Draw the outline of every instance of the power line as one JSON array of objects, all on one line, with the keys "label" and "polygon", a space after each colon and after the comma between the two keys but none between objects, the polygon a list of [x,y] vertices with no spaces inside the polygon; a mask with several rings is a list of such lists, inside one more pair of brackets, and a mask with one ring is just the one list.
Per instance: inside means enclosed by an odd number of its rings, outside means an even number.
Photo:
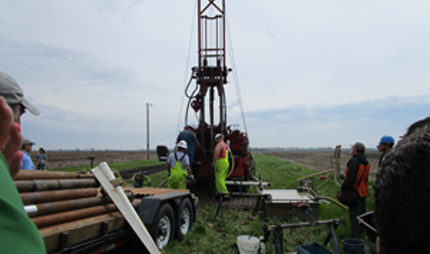
[{"label": "power line", "polygon": [[[109,80],[107,80],[100,76],[95,74],[88,71],[88,69],[69,59],[69,58],[48,46],[44,44],[38,40],[28,35],[17,28],[13,26],[4,20],[0,19],[0,23],[1,23],[12,30],[31,41],[32,41],[41,46],[53,54],[59,56],[64,61],[68,62],[76,67],[80,69],[90,77],[95,80],[99,80],[112,85],[117,85]],[[65,82],[69,82],[71,80],[66,80],[50,73],[45,71],[40,70],[40,69],[28,64],[9,57],[4,54],[1,54],[4,58],[9,60],[34,71],[42,74]],[[127,106],[131,106],[133,105],[118,100],[117,103]],[[92,91],[96,94],[100,94],[100,90]],[[92,90],[88,87],[85,87],[86,90]],[[107,99],[105,96],[99,96],[102,98]],[[111,102],[113,101],[108,100]]]},{"label": "power line", "polygon": [[27,64],[20,61],[18,61],[9,57],[4,54],[1,54],[2,57],[8,59],[10,61],[14,62],[18,64],[26,67],[32,70],[40,73],[53,78],[57,79],[62,80],[62,79],[56,76],[49,73],[43,71],[32,66]]},{"label": "power line", "polygon": [[[87,70],[89,69],[84,67],[62,54],[48,46],[36,39],[28,35],[5,21],[0,19],[0,22],[4,24],[6,26],[18,33],[24,37],[38,44],[53,54],[61,57],[64,61],[68,62],[76,67],[77,67],[94,79],[97,79],[110,84],[115,84],[112,81],[104,79],[104,78],[96,74],[90,72]],[[45,72],[38,71],[52,77],[56,76]],[[37,69],[33,67],[29,67],[29,65],[23,64],[25,66],[30,68],[34,70],[36,70]],[[20,62],[15,60],[14,62],[21,64]],[[11,60],[10,58],[7,59]]]},{"label": "power line", "polygon": [[[192,43],[191,42],[194,36],[195,17],[197,10],[197,3],[195,3],[194,10],[194,12],[192,16],[191,32],[190,33],[188,53],[186,67],[185,66],[184,85],[183,90],[184,92],[187,86],[187,85],[189,65],[191,52]],[[177,128],[178,134],[180,130],[180,125],[183,111],[185,95],[185,91],[184,94],[181,98],[180,110],[179,115]],[[187,110],[184,111],[187,112]]]},{"label": "power line", "polygon": [[237,72],[238,73],[236,65],[235,60],[233,49],[232,41],[228,17],[226,17],[227,21],[228,40],[230,47],[230,58],[232,62],[232,66],[235,71],[234,70],[233,75],[235,82],[236,93],[238,100],[238,102],[245,131],[249,137],[249,134],[247,128],[244,110],[241,94],[238,76]]}]

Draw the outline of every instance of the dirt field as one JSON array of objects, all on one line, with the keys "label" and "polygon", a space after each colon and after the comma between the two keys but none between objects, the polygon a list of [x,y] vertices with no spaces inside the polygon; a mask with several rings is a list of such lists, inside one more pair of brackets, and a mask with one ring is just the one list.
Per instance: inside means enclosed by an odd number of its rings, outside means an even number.
[{"label": "dirt field", "polygon": [[[147,151],[47,151],[48,158],[47,169],[62,168],[80,166],[91,166],[91,161],[88,157],[94,157],[94,165],[97,165],[102,162],[112,163],[121,162],[133,161],[138,160],[143,160],[147,159]],[[35,163],[36,161],[36,151],[32,151],[30,155]],[[155,152],[150,152],[149,155],[150,158],[155,158],[157,157]]]},{"label": "dirt field", "polygon": [[[257,151],[260,153],[268,155],[273,155],[294,163],[301,164],[313,169],[320,171],[328,170],[333,168],[331,163],[331,159],[334,151],[326,150],[302,150],[280,151],[267,150],[265,151]],[[375,150],[365,151],[368,160],[371,165],[370,180],[374,180],[375,178],[379,157],[380,155],[378,151]],[[347,162],[351,158],[350,154],[350,150],[341,151],[340,164],[341,173],[345,172]]]},{"label": "dirt field", "polygon": [[[48,151],[48,162],[47,167],[48,169],[81,166],[90,166],[91,161],[88,157],[94,157],[94,166],[104,161],[111,163],[122,162],[147,159],[147,151]],[[320,171],[327,170],[332,168],[331,162],[331,158],[333,155],[333,151],[327,150],[284,150],[280,151],[270,150],[259,150],[254,152],[256,152],[268,155],[273,155],[294,163],[301,164],[313,169]],[[369,151],[366,153],[371,166],[371,174],[370,179],[374,179],[377,167],[379,155],[378,151]],[[341,154],[341,172],[344,172],[346,164],[350,157],[349,152],[345,150]],[[157,157],[155,152],[150,152],[149,157],[153,159]],[[32,159],[36,162],[36,153],[34,150],[31,154]]]}]

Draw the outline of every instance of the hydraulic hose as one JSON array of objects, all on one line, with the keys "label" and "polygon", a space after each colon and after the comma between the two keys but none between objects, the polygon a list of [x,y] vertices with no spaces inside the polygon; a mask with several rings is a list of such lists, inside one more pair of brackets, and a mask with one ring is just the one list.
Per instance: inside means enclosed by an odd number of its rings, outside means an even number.
[{"label": "hydraulic hose", "polygon": [[230,160],[232,161],[231,168],[227,175],[227,178],[230,177],[234,170],[235,165],[234,161],[234,157],[232,152],[231,151],[230,146],[228,146],[228,151],[231,156],[232,159]]},{"label": "hydraulic hose", "polygon": [[341,208],[345,210],[348,210],[348,207],[347,207],[336,200],[330,197],[326,196],[319,196],[317,192],[314,190],[308,187],[299,187],[298,186],[297,191],[301,192],[308,191],[306,192],[311,192],[315,201],[322,200],[320,199],[325,200],[331,202],[337,205]]},{"label": "hydraulic hose", "polygon": [[300,182],[302,180],[313,177],[325,174],[331,173],[333,171],[331,170],[327,170],[325,171],[324,171],[313,174],[300,178],[299,179],[292,182],[291,182],[285,186],[285,190],[286,189],[291,185],[297,182]]},{"label": "hydraulic hose", "polygon": [[330,197],[324,196],[318,196],[318,199],[321,199],[326,200],[333,203],[337,205],[341,208],[345,210],[348,210],[348,207],[342,204],[338,201]]}]

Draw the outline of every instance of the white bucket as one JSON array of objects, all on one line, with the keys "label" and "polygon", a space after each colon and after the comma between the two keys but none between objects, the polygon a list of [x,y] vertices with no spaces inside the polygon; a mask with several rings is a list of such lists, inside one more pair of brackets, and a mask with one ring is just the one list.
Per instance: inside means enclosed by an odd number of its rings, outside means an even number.
[{"label": "white bucket", "polygon": [[260,244],[260,242],[258,238],[246,235],[242,235],[237,237],[237,244],[239,251],[240,254],[257,254]]}]

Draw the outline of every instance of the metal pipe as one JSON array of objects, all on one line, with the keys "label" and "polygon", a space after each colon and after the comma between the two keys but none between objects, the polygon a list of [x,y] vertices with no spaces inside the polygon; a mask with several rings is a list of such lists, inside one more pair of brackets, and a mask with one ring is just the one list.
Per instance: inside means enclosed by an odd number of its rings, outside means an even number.
[{"label": "metal pipe", "polygon": [[60,213],[53,214],[37,217],[31,219],[35,224],[39,228],[71,221],[80,219],[111,212],[117,210],[116,204],[108,204],[106,205],[98,206],[87,208],[71,211]]},{"label": "metal pipe", "polygon": [[79,209],[100,205],[107,203],[112,203],[109,197],[94,197],[78,199],[58,201],[54,202],[43,203],[35,205],[30,205],[24,206],[25,210],[30,217],[34,217],[39,216],[50,214]]},{"label": "metal pipe", "polygon": [[35,217],[33,216],[37,215],[38,209],[36,205],[27,205],[29,206],[24,206],[24,209],[27,214],[31,217]]},{"label": "metal pipe", "polygon": [[237,180],[239,181],[233,180],[227,180],[225,181],[226,185],[243,186],[251,186],[266,187],[271,186],[271,183],[267,182],[251,181],[243,181]]},{"label": "metal pipe", "polygon": [[288,189],[289,187],[290,186],[295,183],[300,182],[300,181],[305,179],[310,178],[321,175],[330,173],[334,170],[328,170],[324,171],[313,174],[306,176],[303,177],[293,181],[287,184],[284,188],[284,189]]},{"label": "metal pipe", "polygon": [[266,227],[265,227],[267,231],[275,231],[277,227],[281,227],[282,229],[293,228],[308,227],[312,227],[322,225],[331,225],[329,224],[339,225],[345,222],[344,220],[338,219],[333,219],[329,220],[325,220],[313,222],[295,223],[291,224],[277,225],[266,225]]},{"label": "metal pipe", "polygon": [[20,193],[21,198],[25,206],[26,205],[40,203],[61,200],[69,199],[73,199],[92,196],[96,196],[98,192],[98,188],[83,188],[81,189],[62,190],[54,191],[44,191],[38,192]]},{"label": "metal pipe", "polygon": [[54,172],[48,171],[28,170],[20,170],[16,177],[13,179],[16,181],[25,180],[46,179],[67,179],[86,178],[94,178],[94,174],[85,174],[77,172]]},{"label": "metal pipe", "polygon": [[99,185],[96,179],[87,178],[89,179],[61,179],[35,180],[31,180],[15,181],[15,184],[19,192],[25,192],[40,191],[58,189],[71,189],[75,188],[96,187]]},{"label": "metal pipe", "polygon": [[215,143],[214,136],[215,135],[214,130],[214,88],[215,87],[211,86],[209,92],[210,90],[209,97],[209,102],[210,120],[210,126],[211,148],[215,147]]},{"label": "metal pipe", "polygon": [[150,129],[150,122],[149,124],[150,119],[149,112],[150,114],[149,107],[152,105],[148,103],[146,103],[146,114],[147,120],[146,118],[147,122],[147,159],[149,159],[149,155],[150,139],[150,132],[149,127]]}]

